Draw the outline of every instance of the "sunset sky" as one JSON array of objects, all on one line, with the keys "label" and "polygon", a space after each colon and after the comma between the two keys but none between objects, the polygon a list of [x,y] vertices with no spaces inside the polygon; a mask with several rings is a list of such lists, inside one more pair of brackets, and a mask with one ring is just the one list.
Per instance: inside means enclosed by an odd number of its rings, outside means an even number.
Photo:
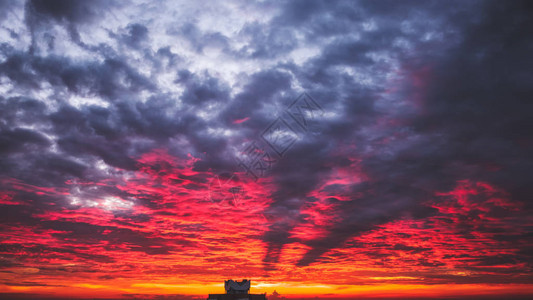
[{"label": "sunset sky", "polygon": [[0,299],[104,298],[109,299],[206,299],[208,293],[224,293],[224,279],[252,279],[252,293],[281,294],[268,299],[376,299],[403,298],[445,299],[533,298],[533,58],[533,9],[531,1],[107,1],[0,1],[0,6]]}]

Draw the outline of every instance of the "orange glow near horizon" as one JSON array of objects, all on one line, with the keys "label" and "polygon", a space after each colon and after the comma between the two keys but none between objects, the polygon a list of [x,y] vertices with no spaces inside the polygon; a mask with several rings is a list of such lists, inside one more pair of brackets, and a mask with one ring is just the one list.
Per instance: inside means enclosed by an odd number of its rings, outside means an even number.
[{"label": "orange glow near horizon", "polygon": [[[408,298],[431,297],[476,296],[489,296],[529,295],[531,290],[531,284],[503,284],[499,285],[477,284],[445,284],[439,285],[403,284],[353,285],[354,286],[303,283],[299,282],[281,283],[267,283],[255,282],[251,293],[258,294],[265,293],[270,296],[274,291],[288,298],[313,298],[317,296],[327,298],[345,298],[350,297],[373,298]],[[224,293],[223,284],[215,283],[176,284],[172,283],[137,283],[125,282],[119,281],[88,283],[72,283],[62,282],[63,287],[23,287],[0,285],[0,293],[27,293],[36,294],[48,297],[53,296],[63,297],[67,296],[81,298],[121,298],[128,294],[135,295],[177,295],[191,296],[195,299],[203,299],[209,294]]]}]

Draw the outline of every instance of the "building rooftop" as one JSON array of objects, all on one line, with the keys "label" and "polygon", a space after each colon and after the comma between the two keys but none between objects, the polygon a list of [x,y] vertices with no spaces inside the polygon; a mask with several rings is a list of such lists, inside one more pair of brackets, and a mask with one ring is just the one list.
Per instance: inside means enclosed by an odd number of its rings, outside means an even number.
[{"label": "building rooftop", "polygon": [[241,281],[235,281],[230,279],[224,282],[224,287],[227,293],[223,294],[209,294],[207,300],[266,300],[266,294],[251,294],[249,293],[251,285],[251,280],[244,279]]}]

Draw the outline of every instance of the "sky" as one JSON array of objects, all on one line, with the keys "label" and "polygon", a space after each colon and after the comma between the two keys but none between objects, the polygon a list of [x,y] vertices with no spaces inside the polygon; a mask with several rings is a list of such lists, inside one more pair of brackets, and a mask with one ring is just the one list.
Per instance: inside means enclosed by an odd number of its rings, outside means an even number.
[{"label": "sky", "polygon": [[252,279],[252,293],[277,293],[268,299],[486,299],[490,297],[526,298],[533,296],[533,201],[533,101],[533,33],[532,2],[523,1],[240,1],[8,1],[0,0],[0,298],[17,299],[105,298],[110,299],[205,299],[208,293],[223,293],[224,279]]}]

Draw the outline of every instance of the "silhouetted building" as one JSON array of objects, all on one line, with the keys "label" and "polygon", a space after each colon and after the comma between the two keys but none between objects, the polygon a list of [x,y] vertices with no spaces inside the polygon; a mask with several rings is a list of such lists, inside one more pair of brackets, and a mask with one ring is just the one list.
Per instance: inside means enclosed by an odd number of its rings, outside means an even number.
[{"label": "silhouetted building", "polygon": [[224,285],[227,294],[209,294],[207,300],[266,300],[266,294],[249,294],[251,284],[250,280],[245,279],[241,281],[225,280]]}]

